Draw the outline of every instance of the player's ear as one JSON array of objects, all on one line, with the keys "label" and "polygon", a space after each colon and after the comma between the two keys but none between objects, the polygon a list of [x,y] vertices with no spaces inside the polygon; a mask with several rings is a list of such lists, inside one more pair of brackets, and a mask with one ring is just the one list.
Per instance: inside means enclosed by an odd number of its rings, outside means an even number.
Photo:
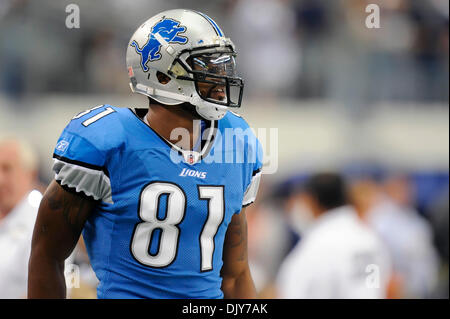
[{"label": "player's ear", "polygon": [[164,85],[170,82],[171,78],[167,75],[159,71],[157,71],[156,75],[159,82],[160,83]]}]

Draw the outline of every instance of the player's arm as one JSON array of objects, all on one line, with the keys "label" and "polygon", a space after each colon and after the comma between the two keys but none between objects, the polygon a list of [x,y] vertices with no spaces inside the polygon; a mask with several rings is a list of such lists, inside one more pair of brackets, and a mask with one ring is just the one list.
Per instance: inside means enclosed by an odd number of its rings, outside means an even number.
[{"label": "player's arm", "polygon": [[75,247],[85,223],[96,203],[95,201],[83,196],[65,190],[54,180],[46,191],[40,205],[36,222],[33,234],[31,253],[28,272],[28,298],[66,298],[66,289],[64,273],[64,261],[71,253]]},{"label": "player's arm", "polygon": [[226,234],[224,246],[222,275],[223,279],[222,284],[222,289],[225,298],[229,299],[236,298],[256,298],[256,291],[249,269],[247,253],[247,223],[246,219],[245,208],[243,208],[240,214],[235,214],[230,223]]}]

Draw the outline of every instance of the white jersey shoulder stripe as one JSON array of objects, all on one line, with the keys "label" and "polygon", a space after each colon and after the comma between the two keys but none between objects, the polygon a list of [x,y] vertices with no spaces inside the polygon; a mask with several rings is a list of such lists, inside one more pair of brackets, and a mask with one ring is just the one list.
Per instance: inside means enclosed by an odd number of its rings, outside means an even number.
[{"label": "white jersey shoulder stripe", "polygon": [[242,206],[247,206],[254,202],[258,191],[261,177],[261,170],[257,170],[252,177],[251,181],[245,192],[243,201]]},{"label": "white jersey shoulder stripe", "polygon": [[92,197],[96,200],[101,200],[107,203],[113,204],[110,178],[106,175],[104,171],[90,168],[71,163],[66,162],[60,159],[54,158],[53,170],[55,173],[55,180],[59,182],[61,185],[73,188],[78,192],[82,192],[88,196]]}]

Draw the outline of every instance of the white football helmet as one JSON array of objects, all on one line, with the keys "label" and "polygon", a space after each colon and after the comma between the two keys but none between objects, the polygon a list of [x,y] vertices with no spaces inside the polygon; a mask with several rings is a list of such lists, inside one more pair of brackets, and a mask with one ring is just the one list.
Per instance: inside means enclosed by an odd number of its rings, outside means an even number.
[{"label": "white football helmet", "polygon": [[178,9],[165,11],[154,16],[142,24],[132,36],[128,46],[126,57],[127,67],[132,91],[146,95],[164,105],[177,105],[187,102],[194,106],[198,114],[206,120],[219,120],[226,114],[228,107],[240,108],[244,84],[242,79],[236,76],[235,58],[236,54],[234,45],[230,39],[225,37],[222,31],[216,23],[205,14],[191,10]]}]

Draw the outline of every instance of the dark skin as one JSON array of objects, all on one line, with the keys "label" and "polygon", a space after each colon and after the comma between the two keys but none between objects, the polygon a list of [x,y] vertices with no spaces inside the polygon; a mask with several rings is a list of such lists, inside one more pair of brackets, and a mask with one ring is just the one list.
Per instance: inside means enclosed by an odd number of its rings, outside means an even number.
[{"label": "dark skin", "polygon": [[250,271],[248,263],[247,240],[247,220],[244,207],[242,209],[239,215],[234,215],[228,227],[225,239],[223,258],[224,263],[221,271],[221,275],[223,279],[222,284],[222,290],[226,299],[251,299],[257,297],[256,291]]},{"label": "dark skin", "polygon": [[[29,264],[28,298],[66,298],[66,289],[64,275],[64,261],[71,254],[77,243],[86,221],[92,213],[97,203],[93,199],[67,191],[54,180],[47,189],[41,202],[33,234],[31,254]],[[247,225],[244,207],[239,215],[234,215],[228,227],[224,243],[223,266],[221,273],[223,278],[222,287],[225,298],[256,298],[256,291],[250,273],[247,256]],[[170,132],[177,127],[184,127],[191,133],[191,144],[198,136],[192,122],[197,117],[195,113],[180,107],[167,108],[160,105],[151,104],[147,118],[152,128],[163,137],[170,141]],[[172,140],[175,144],[178,141]]]},{"label": "dark skin", "polygon": [[36,222],[33,233],[31,254],[29,262],[28,279],[28,298],[66,298],[66,288],[64,274],[64,262],[66,258],[70,256],[77,243],[85,223],[95,206],[97,202],[86,197],[82,196],[66,191],[54,180],[49,186],[46,191],[40,205]]},{"label": "dark skin", "polygon": [[[179,106],[171,106],[170,109],[162,105],[156,104],[151,104],[149,111],[146,116],[149,124],[156,132],[167,140],[174,144],[176,144],[183,149],[191,149],[195,141],[199,138],[200,132],[200,122],[194,120],[200,120],[201,118],[196,116],[193,108],[187,105]],[[188,130],[190,135],[190,139],[189,144],[183,144],[184,141],[179,136],[179,139],[173,139],[170,137],[171,133],[174,128],[184,128]]]}]

